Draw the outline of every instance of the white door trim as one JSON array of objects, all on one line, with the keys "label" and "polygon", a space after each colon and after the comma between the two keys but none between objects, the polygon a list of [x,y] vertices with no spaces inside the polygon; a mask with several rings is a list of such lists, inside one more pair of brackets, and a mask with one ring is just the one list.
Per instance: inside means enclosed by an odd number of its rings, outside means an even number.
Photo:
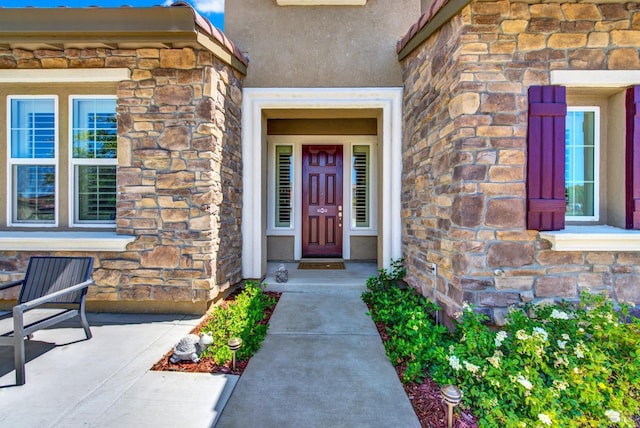
[{"label": "white door trim", "polygon": [[245,88],[243,92],[242,120],[243,193],[242,228],[243,240],[242,255],[243,277],[247,279],[261,279],[266,273],[266,233],[267,217],[266,200],[267,178],[266,168],[267,162],[266,125],[263,110],[268,109],[382,109],[382,130],[381,134],[382,154],[378,163],[383,172],[379,187],[382,196],[378,228],[380,244],[378,265],[389,268],[391,260],[401,258],[401,190],[402,166],[402,88]]}]

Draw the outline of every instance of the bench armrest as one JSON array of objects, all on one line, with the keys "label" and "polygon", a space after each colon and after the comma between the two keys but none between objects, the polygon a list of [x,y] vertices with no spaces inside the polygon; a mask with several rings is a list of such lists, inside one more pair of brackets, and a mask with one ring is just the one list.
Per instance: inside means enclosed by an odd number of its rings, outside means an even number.
[{"label": "bench armrest", "polygon": [[55,292],[35,299],[21,304],[13,307],[13,311],[14,317],[28,310],[49,302],[57,298],[71,293],[76,292],[88,287],[90,285],[94,284],[94,280],[91,279],[86,281]]},{"label": "bench armrest", "polygon": [[0,286],[0,290],[4,290],[10,288],[23,284],[24,280],[18,280],[7,283],[1,284]]}]

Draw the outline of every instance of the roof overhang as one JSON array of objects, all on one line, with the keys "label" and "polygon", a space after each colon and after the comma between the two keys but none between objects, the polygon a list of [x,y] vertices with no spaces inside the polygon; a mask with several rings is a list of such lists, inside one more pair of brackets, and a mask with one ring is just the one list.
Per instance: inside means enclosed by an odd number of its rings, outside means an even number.
[{"label": "roof overhang", "polygon": [[223,33],[202,17],[186,3],[178,3],[170,7],[135,8],[131,7],[107,8],[90,7],[86,8],[2,8],[0,15],[0,49],[85,49],[96,48],[119,49],[158,48],[183,48],[206,49],[245,75],[248,62],[244,56]]},{"label": "roof overhang", "polygon": [[399,61],[401,61],[428,39],[439,29],[456,15],[472,1],[470,0],[429,0],[430,5],[417,22],[412,26],[407,34],[400,40],[396,49]]}]

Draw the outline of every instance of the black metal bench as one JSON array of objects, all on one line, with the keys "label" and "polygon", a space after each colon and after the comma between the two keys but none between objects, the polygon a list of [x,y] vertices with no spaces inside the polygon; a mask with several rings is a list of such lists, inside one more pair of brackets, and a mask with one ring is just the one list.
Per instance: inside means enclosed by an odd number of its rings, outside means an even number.
[{"label": "black metal bench", "polygon": [[27,269],[24,279],[0,285],[0,290],[21,286],[18,302],[12,311],[0,317],[0,346],[13,346],[17,385],[23,385],[25,381],[25,338],[30,338],[33,332],[49,327],[78,315],[88,340],[92,336],[85,312],[86,293],[89,285],[95,283],[90,278],[92,273],[93,257],[31,257]]}]

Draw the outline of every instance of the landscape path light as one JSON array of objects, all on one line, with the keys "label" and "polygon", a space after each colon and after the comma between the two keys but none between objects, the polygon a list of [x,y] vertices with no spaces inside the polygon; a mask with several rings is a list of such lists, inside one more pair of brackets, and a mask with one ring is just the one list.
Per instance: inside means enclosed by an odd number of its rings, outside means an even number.
[{"label": "landscape path light", "polygon": [[235,338],[231,338],[228,342],[229,349],[233,352],[232,368],[234,372],[236,369],[236,353],[240,348],[242,344],[242,339],[238,337],[233,337]]},{"label": "landscape path light", "polygon": [[457,387],[453,385],[446,385],[441,388],[441,392],[443,396],[444,400],[448,407],[448,428],[452,428],[453,422],[453,408],[458,405],[461,401],[462,397],[462,391]]}]

